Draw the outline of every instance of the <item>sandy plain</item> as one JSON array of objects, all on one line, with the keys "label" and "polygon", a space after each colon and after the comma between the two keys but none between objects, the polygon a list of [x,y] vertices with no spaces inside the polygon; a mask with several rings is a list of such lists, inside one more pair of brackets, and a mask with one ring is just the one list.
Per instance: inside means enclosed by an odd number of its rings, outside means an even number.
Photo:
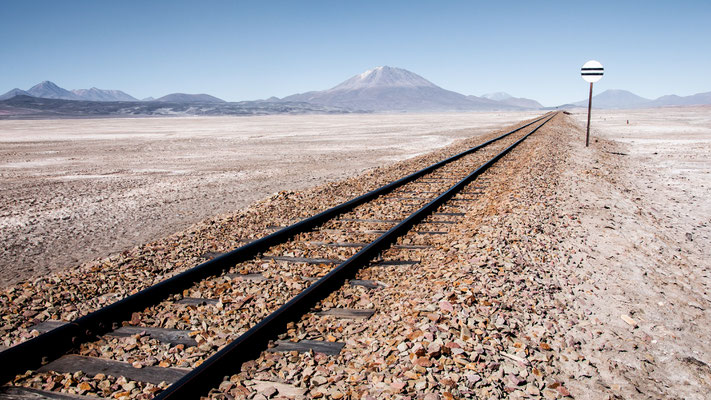
[{"label": "sandy plain", "polygon": [[496,128],[541,113],[459,113],[455,114],[345,115],[174,118],[67,119],[57,120],[0,121],[0,263],[0,287],[106,256],[181,230],[208,217],[240,209],[257,200],[283,190],[297,190],[354,175],[373,167],[385,165],[442,147],[458,139],[487,133]]},{"label": "sandy plain", "polygon": [[[711,243],[711,157],[711,106],[643,110],[593,111],[591,147],[585,149],[582,136],[572,153],[562,193],[569,198],[564,209],[581,221],[579,234],[570,233],[571,260],[580,259],[569,264],[568,278],[562,279],[562,285],[571,293],[562,299],[568,304],[576,324],[569,334],[580,347],[580,351],[565,362],[571,392],[580,398],[662,398],[707,399],[711,390]],[[596,367],[594,372],[581,369],[575,358],[584,358]],[[584,129],[586,113],[578,112],[573,115]]]}]

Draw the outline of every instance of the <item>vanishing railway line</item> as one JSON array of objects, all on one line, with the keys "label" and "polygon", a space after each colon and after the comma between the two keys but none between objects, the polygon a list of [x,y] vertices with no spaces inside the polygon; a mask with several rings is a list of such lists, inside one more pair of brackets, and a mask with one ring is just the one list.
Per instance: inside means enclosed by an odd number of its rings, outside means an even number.
[{"label": "vanishing railway line", "polygon": [[[0,380],[7,383],[28,370],[63,373],[81,370],[90,375],[99,373],[127,376],[130,380],[155,383],[166,382],[171,385],[155,398],[197,398],[218,384],[225,375],[239,370],[241,363],[254,359],[293,322],[312,310],[315,305],[344,284],[377,287],[377,282],[352,280],[360,268],[370,265],[404,265],[418,263],[405,255],[398,260],[381,256],[388,248],[407,250],[427,247],[424,241],[397,245],[396,240],[409,233],[421,237],[446,233],[446,227],[461,216],[457,204],[475,200],[479,189],[472,184],[476,178],[556,115],[547,114],[516,129],[335,207],[286,227],[225,254],[212,254],[215,258],[72,322],[47,321],[35,327],[43,334],[0,353]],[[116,351],[111,349],[112,338],[147,334],[153,347]],[[310,349],[323,352],[338,351],[338,343],[305,341],[300,347],[278,342],[277,350]],[[355,317],[372,314],[372,310],[334,309],[330,314]],[[123,360],[150,359],[136,368]],[[22,394],[22,389],[16,388],[5,392]],[[219,321],[217,326],[207,325]]]}]

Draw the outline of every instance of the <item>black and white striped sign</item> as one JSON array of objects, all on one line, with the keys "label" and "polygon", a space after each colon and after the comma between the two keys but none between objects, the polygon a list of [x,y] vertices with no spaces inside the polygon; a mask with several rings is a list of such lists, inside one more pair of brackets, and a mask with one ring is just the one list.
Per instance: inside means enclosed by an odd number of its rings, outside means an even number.
[{"label": "black and white striped sign", "polygon": [[590,60],[583,65],[581,69],[581,75],[584,80],[588,82],[593,83],[599,81],[602,77],[604,72],[604,68],[599,62],[594,60]]}]

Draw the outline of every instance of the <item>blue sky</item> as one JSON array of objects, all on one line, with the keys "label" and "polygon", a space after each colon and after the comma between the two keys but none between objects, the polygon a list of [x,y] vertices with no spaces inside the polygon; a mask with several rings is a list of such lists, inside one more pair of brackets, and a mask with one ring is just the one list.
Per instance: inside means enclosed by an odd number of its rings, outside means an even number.
[{"label": "blue sky", "polygon": [[173,1],[63,1],[3,0],[0,10],[0,94],[15,87],[26,89],[42,80],[50,80],[67,89],[96,87],[123,90],[136,97],[160,96],[173,92],[208,93],[234,102],[329,88],[356,74],[382,64],[410,70],[447,89],[474,95],[497,91],[536,99],[548,106],[586,98],[587,87],[578,74],[581,64],[593,58],[604,64],[607,74],[596,86],[596,93],[606,89],[625,89],[648,98],[674,93],[682,96],[711,90],[711,1],[654,2],[650,1],[537,1]]}]

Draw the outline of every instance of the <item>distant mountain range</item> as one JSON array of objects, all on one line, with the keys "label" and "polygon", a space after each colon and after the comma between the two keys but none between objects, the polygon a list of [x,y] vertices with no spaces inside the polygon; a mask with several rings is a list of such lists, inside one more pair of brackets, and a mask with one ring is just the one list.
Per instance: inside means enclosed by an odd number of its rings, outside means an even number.
[{"label": "distant mountain range", "polygon": [[[93,87],[90,89],[76,89],[70,91],[60,87],[50,81],[44,81],[25,91],[15,88],[0,96],[0,101],[10,99],[15,96],[22,95],[39,98],[81,101],[112,102],[116,101],[125,102],[138,102],[139,100],[128,94],[119,90],[104,90]],[[158,99],[148,98],[144,101],[174,102],[172,103],[208,103],[225,102],[224,100],[205,94],[196,94],[174,93],[162,97]]]},{"label": "distant mountain range", "polygon": [[[492,98],[468,96],[442,88],[412,72],[398,68],[382,66],[361,73],[328,90],[310,92],[288,96],[281,99],[273,97],[255,102],[300,104],[304,103],[330,110],[341,110],[377,112],[464,111],[541,109],[542,105],[534,100],[513,97],[505,93],[498,93]],[[66,90],[49,81],[44,81],[26,91],[14,89],[0,96],[0,101],[11,99],[17,96],[26,96],[47,99],[100,102],[152,102],[178,104],[212,104],[227,103],[223,100],[207,94],[194,94],[174,93],[156,99],[152,97],[139,100],[119,90],[86,89]]]},{"label": "distant mountain range", "polygon": [[[56,115],[60,116],[113,115],[215,115],[240,115],[253,113],[374,112],[476,111],[555,109],[578,107],[587,107],[587,99],[554,107],[544,107],[535,100],[515,97],[503,92],[488,93],[481,96],[466,95],[441,88],[423,77],[405,69],[386,66],[380,66],[356,75],[329,89],[296,94],[285,97],[243,102],[228,102],[208,94],[196,94],[174,93],[158,98],[149,97],[139,100],[121,90],[106,90],[98,88],[67,90],[49,81],[44,81],[26,90],[15,88],[0,96],[0,117],[6,118],[15,115]],[[607,90],[593,97],[593,108],[645,108],[669,106],[711,105],[711,92],[700,93],[690,96],[666,95],[653,100],[644,98],[624,90]],[[52,102],[39,99],[58,100]]]},{"label": "distant mountain range", "polygon": [[225,101],[216,97],[206,94],[192,94],[178,93],[174,93],[155,99],[150,98],[150,101],[166,102],[181,103],[225,103]]},{"label": "distant mountain range", "polygon": [[279,101],[296,101],[328,106],[367,110],[379,112],[386,111],[460,111],[483,110],[511,110],[527,108],[522,106],[500,101],[474,96],[466,96],[462,94],[444,89],[414,73],[403,69],[385,66],[381,66],[361,73],[327,90],[309,92],[287,96]]},{"label": "distant mountain range", "polygon": [[540,109],[545,107],[535,100],[523,98],[517,98],[512,96],[507,93],[503,92],[497,92],[495,93],[488,93],[481,96],[481,97],[496,101],[510,105],[519,107],[523,108],[536,109]]},{"label": "distant mountain range", "polygon": [[[611,89],[594,96],[592,102],[593,108],[608,109],[619,109],[648,108],[674,106],[707,105],[711,104],[711,92],[700,93],[688,96],[666,95],[653,100],[647,99],[625,90]],[[588,100],[586,99],[573,103],[560,106],[558,108],[575,107],[588,107]]]}]

